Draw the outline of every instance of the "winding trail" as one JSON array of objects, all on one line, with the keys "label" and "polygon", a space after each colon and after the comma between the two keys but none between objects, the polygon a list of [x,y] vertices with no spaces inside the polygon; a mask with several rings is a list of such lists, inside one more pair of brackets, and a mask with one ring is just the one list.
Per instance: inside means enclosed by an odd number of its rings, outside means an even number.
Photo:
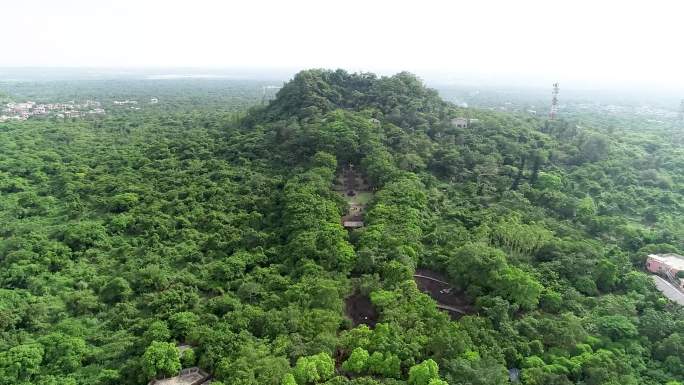
[{"label": "winding trail", "polygon": [[421,278],[431,280],[442,284],[449,285],[451,285],[447,282],[443,281],[436,278],[419,274],[415,274],[412,276],[419,278]]},{"label": "winding trail", "polygon": [[438,273],[432,272],[425,269],[419,269],[413,276],[420,290],[428,294],[435,302],[438,309],[450,312],[454,316],[459,317],[471,313],[470,308],[464,301],[463,297],[454,292],[451,284],[443,279]]},{"label": "winding trail", "polygon": [[455,312],[464,315],[468,314],[462,309],[447,305],[441,304],[437,302],[436,305],[436,307],[440,309]]}]

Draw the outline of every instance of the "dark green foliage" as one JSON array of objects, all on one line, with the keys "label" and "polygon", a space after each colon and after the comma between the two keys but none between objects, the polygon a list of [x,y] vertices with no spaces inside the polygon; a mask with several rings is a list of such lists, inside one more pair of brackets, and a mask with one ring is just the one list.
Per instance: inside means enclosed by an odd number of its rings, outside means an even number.
[{"label": "dark green foliage", "polygon": [[[213,374],[218,384],[283,385],[332,384],[490,385],[507,383],[509,368],[520,368],[523,384],[661,384],[684,380],[684,313],[658,295],[650,278],[641,271],[646,254],[684,250],[682,205],[684,152],[658,132],[626,128],[614,133],[596,116],[589,125],[473,109],[467,112],[479,121],[466,128],[455,127],[450,121],[467,113],[444,101],[412,75],[404,73],[389,77],[313,69],[297,74],[268,105],[232,115],[255,101],[254,93],[236,90],[232,97],[207,84],[211,97],[162,88],[170,104],[133,113],[121,111],[97,120],[33,120],[0,124],[0,384],[142,384],[154,376],[173,375],[183,367],[197,365]],[[351,163],[366,178],[373,195],[364,213],[364,228],[348,232],[340,222],[347,209],[344,198],[332,189],[339,171]],[[440,271],[468,305],[469,314],[454,321],[412,282],[417,267]],[[344,299],[353,293],[368,296],[379,316],[374,328],[351,325]],[[180,355],[177,344],[193,346]]]}]

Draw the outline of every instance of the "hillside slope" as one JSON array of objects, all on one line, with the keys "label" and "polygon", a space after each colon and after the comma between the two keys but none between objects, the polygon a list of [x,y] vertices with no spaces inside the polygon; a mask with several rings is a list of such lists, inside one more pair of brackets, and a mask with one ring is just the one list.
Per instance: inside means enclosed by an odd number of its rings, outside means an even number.
[{"label": "hillside slope", "polygon": [[[411,385],[506,384],[510,369],[520,369],[523,384],[661,384],[684,379],[681,309],[660,297],[649,277],[639,271],[648,252],[684,251],[682,207],[684,152],[662,137],[581,127],[569,121],[546,122],[536,118],[456,108],[407,72],[390,77],[311,69],[297,74],[269,105],[252,109],[246,115],[150,114],[133,122],[113,118],[97,122],[32,121],[0,124],[0,235],[0,384],[143,384],[151,378],[175,374],[180,367],[199,365],[223,384],[407,384]],[[351,163],[366,178],[373,195],[364,212],[364,227],[348,232],[340,222],[347,209],[344,197],[333,189],[338,173]],[[452,318],[416,285],[413,275],[418,268],[447,280],[469,314]],[[345,299],[353,295],[373,308],[370,326],[351,320]],[[459,128],[451,120],[462,116],[477,120]],[[191,345],[179,358],[178,343]]]}]

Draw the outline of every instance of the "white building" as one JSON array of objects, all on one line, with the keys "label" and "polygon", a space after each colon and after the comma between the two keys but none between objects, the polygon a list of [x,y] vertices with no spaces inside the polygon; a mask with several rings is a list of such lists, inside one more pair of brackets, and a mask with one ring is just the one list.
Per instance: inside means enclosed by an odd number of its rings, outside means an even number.
[{"label": "white building", "polygon": [[463,117],[459,117],[451,120],[452,125],[453,125],[458,128],[467,128],[468,126],[468,119],[467,119]]}]

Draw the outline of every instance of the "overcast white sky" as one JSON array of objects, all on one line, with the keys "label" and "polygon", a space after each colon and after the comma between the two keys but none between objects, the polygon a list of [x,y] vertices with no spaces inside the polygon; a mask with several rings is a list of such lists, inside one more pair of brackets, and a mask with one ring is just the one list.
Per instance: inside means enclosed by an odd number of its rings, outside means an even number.
[{"label": "overcast white sky", "polygon": [[0,0],[0,67],[49,66],[126,67],[276,67],[297,68],[322,67],[377,71],[408,70],[419,74],[438,73],[459,79],[473,74],[514,79],[557,80],[590,83],[619,83],[684,86],[684,2],[663,0],[634,1],[592,0],[501,0],[398,1],[350,0],[285,1],[143,0]]}]

